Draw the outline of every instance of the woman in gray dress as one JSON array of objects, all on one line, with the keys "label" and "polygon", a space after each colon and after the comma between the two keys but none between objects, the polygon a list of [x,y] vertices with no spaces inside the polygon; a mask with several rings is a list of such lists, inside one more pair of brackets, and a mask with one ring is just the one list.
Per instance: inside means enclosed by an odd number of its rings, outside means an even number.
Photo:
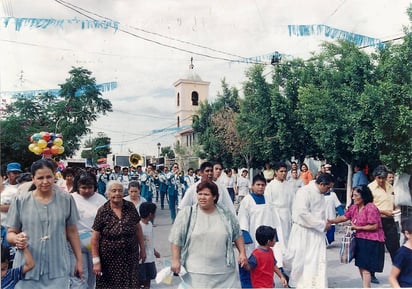
[{"label": "woman in gray dress", "polygon": [[240,288],[239,276],[236,272],[236,263],[233,246],[233,241],[239,251],[239,256],[237,262],[242,266],[248,265],[245,250],[244,242],[238,221],[233,213],[226,209],[216,204],[219,196],[217,185],[210,181],[203,181],[197,185],[197,195],[198,203],[190,207],[183,208],[179,213],[172,228],[169,239],[171,243],[172,255],[171,270],[175,273],[180,274],[182,264],[188,273],[183,276],[184,281],[192,288]]},{"label": "woman in gray dress", "polygon": [[[42,159],[33,163],[31,171],[33,178],[33,184],[29,191],[21,192],[12,203],[8,216],[7,224],[8,226],[7,241],[18,248],[14,261],[14,268],[24,264],[22,249],[29,245],[36,265],[34,269],[26,273],[24,279],[18,282],[15,288],[68,288],[70,270],[74,270],[75,274],[82,278],[83,272],[82,260],[79,237],[76,224],[79,218],[76,205],[71,195],[60,192],[55,184],[54,165],[50,160]],[[75,267],[71,269],[67,240],[72,247],[76,258]]]}]

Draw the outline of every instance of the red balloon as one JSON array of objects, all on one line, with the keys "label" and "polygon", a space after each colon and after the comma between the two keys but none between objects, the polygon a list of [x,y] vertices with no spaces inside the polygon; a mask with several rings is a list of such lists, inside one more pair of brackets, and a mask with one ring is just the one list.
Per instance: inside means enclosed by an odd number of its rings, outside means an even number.
[{"label": "red balloon", "polygon": [[43,138],[47,143],[51,138],[51,136],[49,132],[45,132],[44,136],[43,134]]},{"label": "red balloon", "polygon": [[56,138],[60,138],[63,139],[63,135],[60,133],[59,133],[55,135]]},{"label": "red balloon", "polygon": [[44,148],[42,153],[44,154],[42,155],[50,155],[51,153],[51,149],[47,147],[45,148]]}]

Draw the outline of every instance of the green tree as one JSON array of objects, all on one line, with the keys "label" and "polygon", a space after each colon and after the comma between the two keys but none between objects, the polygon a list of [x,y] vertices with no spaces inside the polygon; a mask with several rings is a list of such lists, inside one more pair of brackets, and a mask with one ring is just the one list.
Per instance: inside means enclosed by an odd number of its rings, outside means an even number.
[{"label": "green tree", "polygon": [[248,79],[243,86],[244,96],[240,103],[240,112],[237,116],[236,121],[237,127],[240,137],[243,141],[243,146],[239,148],[243,155],[250,156],[245,165],[248,167],[253,166],[261,166],[266,161],[278,156],[278,147],[276,144],[276,127],[273,119],[271,116],[271,86],[265,79],[263,72],[264,66],[260,65],[255,65],[246,72]]},{"label": "green tree", "polygon": [[93,165],[97,165],[97,160],[101,158],[106,158],[109,153],[110,155],[111,151],[110,147],[111,139],[108,137],[103,133],[99,133],[99,136],[96,138],[85,140],[84,147],[88,149],[86,149],[81,151],[81,157],[86,159],[92,163]]},{"label": "green tree", "polygon": [[370,126],[361,124],[363,123],[357,116],[360,106],[360,98],[369,82],[373,81],[373,67],[370,57],[351,43],[346,41],[341,41],[337,43],[324,43],[322,52],[314,59],[314,74],[299,90],[299,100],[297,111],[300,118],[300,122],[328,160],[336,163],[341,160],[347,165],[349,181],[347,190],[347,203],[350,203],[350,183],[352,172],[351,165],[354,160],[365,158],[376,159],[376,152],[370,144],[374,141],[370,138],[361,150],[356,148],[359,136],[370,134]]},{"label": "green tree", "polygon": [[202,148],[198,153],[198,157],[212,161],[221,161],[225,167],[230,167],[239,163],[238,152],[234,151],[239,148],[238,139],[234,129],[235,125],[234,115],[239,111],[239,102],[238,89],[231,87],[230,89],[224,78],[221,83],[223,92],[219,92],[215,102],[211,103],[201,103],[198,115],[194,120],[193,128],[196,134],[198,141]]},{"label": "green tree", "polygon": [[47,93],[30,98],[25,97],[21,95],[17,95],[15,101],[10,105],[6,111],[4,119],[0,121],[1,133],[1,159],[3,163],[14,161],[18,161],[25,167],[30,166],[32,162],[40,158],[28,150],[29,141],[29,137],[35,133],[42,131],[61,133],[63,137],[65,152],[60,158],[70,157],[79,149],[81,141],[81,137],[90,132],[89,128],[92,122],[96,120],[99,115],[112,111],[112,106],[110,101],[101,97],[101,94],[96,85],[95,77],[91,77],[91,72],[81,67],[76,68],[74,66],[69,72],[69,77],[65,83],[59,85],[61,89],[58,97]]},{"label": "green tree", "polygon": [[316,75],[313,64],[309,63],[305,64],[302,59],[294,59],[283,64],[279,64],[275,68],[273,76],[273,85],[271,106],[271,114],[276,124],[276,140],[279,146],[279,159],[288,159],[293,156],[301,162],[308,156],[323,159],[323,154],[313,139],[300,122],[299,115],[295,112],[298,106],[299,94],[299,88],[310,80],[313,80]]},{"label": "green tree", "polygon": [[[371,132],[375,139],[374,146],[379,153],[378,157],[384,164],[399,173],[405,172],[412,173],[412,102],[412,32],[411,28],[405,28],[405,35],[402,43],[398,44],[389,45],[380,50],[377,56],[378,65],[376,71],[377,82],[375,86],[369,88],[362,97],[362,110],[359,117],[370,120]],[[410,5],[408,12],[411,23],[412,21],[412,5]]]},{"label": "green tree", "polygon": [[173,150],[170,146],[165,146],[167,147],[162,147],[161,150],[161,156],[163,156],[167,158],[168,159],[173,159],[175,158],[175,154]]}]

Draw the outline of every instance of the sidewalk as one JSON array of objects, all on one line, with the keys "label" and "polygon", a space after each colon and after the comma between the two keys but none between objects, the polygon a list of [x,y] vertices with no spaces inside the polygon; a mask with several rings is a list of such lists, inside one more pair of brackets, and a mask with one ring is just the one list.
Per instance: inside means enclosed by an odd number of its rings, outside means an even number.
[{"label": "sidewalk", "polygon": [[[328,278],[329,288],[362,288],[362,283],[361,278],[357,267],[355,266],[353,261],[349,264],[339,264],[340,237],[343,232],[342,224],[338,224],[336,229],[335,242],[327,248],[328,270]],[[169,233],[172,225],[169,210],[166,204],[164,210],[160,210],[160,203],[156,203],[158,207],[156,215],[154,231],[154,242],[156,250],[160,252],[161,258],[156,261],[158,272],[165,266],[169,266],[171,255],[170,244],[168,240]],[[381,273],[376,273],[376,276],[380,282],[380,284],[371,284],[371,288],[390,288],[388,278],[392,265],[388,251],[385,254],[385,262],[384,271]],[[163,283],[156,284],[155,280],[152,280],[151,288],[157,289],[168,288],[177,288],[180,282],[179,277],[173,277],[172,283],[168,285]],[[280,282],[277,278],[274,283],[279,287]]]}]

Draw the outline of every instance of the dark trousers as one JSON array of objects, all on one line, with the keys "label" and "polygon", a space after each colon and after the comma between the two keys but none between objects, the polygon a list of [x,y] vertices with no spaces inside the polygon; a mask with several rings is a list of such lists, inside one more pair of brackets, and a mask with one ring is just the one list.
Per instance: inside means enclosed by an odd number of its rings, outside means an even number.
[{"label": "dark trousers", "polygon": [[176,191],[172,192],[174,193],[168,193],[169,203],[169,207],[172,221],[174,222],[174,221],[176,217],[176,207],[178,203],[178,195]]},{"label": "dark trousers", "polygon": [[400,247],[400,237],[398,232],[398,228],[395,222],[393,217],[388,217],[386,218],[381,218],[382,222],[383,229],[385,237],[385,245],[391,257],[392,262],[393,261],[396,253],[397,251]]},{"label": "dark trousers", "polygon": [[160,197],[161,209],[164,209],[164,205],[165,197],[167,193],[166,191],[160,191]]},{"label": "dark trousers", "polygon": [[235,200],[235,193],[234,188],[230,188],[228,187],[227,189],[229,193],[230,197],[232,201],[233,204]]}]

